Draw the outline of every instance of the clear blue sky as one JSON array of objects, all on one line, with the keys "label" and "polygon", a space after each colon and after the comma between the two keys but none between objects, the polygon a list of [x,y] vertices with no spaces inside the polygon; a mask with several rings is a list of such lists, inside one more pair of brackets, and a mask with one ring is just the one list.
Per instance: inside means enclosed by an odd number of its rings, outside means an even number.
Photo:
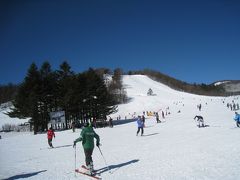
[{"label": "clear blue sky", "polygon": [[191,83],[211,83],[218,80],[233,79],[240,79],[240,0],[144,0],[30,0],[0,0],[0,84],[5,84],[9,82],[16,83],[22,82],[31,63],[34,62],[40,67],[43,61],[49,61],[55,71],[63,61],[67,60],[75,72],[81,72],[90,68],[106,67],[111,69],[121,68],[125,71],[132,70],[141,70],[145,68],[156,70],[183,81]]}]

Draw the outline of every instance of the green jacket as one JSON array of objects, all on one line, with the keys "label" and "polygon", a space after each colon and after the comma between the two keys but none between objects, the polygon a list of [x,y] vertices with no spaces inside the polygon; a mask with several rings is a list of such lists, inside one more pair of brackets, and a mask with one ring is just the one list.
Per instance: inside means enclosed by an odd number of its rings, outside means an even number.
[{"label": "green jacket", "polygon": [[95,132],[92,127],[84,127],[80,134],[80,137],[75,140],[76,143],[80,141],[82,141],[83,148],[86,149],[93,149],[94,147],[94,139],[95,137],[98,143],[100,142],[100,138],[99,137]]}]

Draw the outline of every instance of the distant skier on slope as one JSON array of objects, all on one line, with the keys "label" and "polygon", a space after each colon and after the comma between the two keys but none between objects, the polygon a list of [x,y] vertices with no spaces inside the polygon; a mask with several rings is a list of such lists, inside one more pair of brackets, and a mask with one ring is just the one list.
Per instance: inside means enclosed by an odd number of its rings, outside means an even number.
[{"label": "distant skier on slope", "polygon": [[236,112],[235,111],[235,115],[234,119],[236,122],[237,127],[240,127],[240,115]]},{"label": "distant skier on slope", "polygon": [[141,136],[142,136],[144,132],[143,127],[144,129],[144,123],[141,117],[142,116],[138,116],[137,121],[138,130],[137,131],[136,136],[138,136],[138,134],[140,131],[141,129]]},{"label": "distant skier on slope", "polygon": [[55,139],[55,134],[51,126],[47,132],[48,143],[51,148],[53,148],[52,142],[53,136]]},{"label": "distant skier on slope", "polygon": [[160,122],[158,111],[155,116],[156,116],[156,119],[157,123],[161,123],[161,120]]},{"label": "distant skier on slope", "polygon": [[145,129],[145,116],[143,114],[142,117],[141,117],[143,122],[143,126]]},{"label": "distant skier on slope", "polygon": [[76,124],[74,120],[72,123],[72,131],[75,132]]},{"label": "distant skier on slope", "polygon": [[205,127],[203,117],[198,115],[197,114],[194,118],[194,120],[197,119],[199,129],[201,127]]},{"label": "distant skier on slope", "polygon": [[82,145],[84,150],[85,156],[85,162],[88,169],[87,174],[92,175],[94,170],[93,165],[92,155],[94,147],[94,138],[96,138],[96,146],[99,146],[100,144],[100,140],[99,136],[93,129],[89,123],[85,123],[84,126],[84,127],[81,132],[80,137],[75,140],[74,143],[73,147],[75,147],[77,142],[78,142],[82,141]]},{"label": "distant skier on slope", "polygon": [[110,116],[109,121],[109,127],[113,128],[113,120]]},{"label": "distant skier on slope", "polygon": [[162,111],[162,119],[165,119],[164,111]]}]

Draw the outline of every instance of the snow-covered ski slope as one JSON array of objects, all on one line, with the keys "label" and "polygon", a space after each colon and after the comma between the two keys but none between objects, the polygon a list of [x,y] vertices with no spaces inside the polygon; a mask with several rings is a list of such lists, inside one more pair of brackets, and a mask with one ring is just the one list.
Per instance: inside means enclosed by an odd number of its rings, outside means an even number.
[{"label": "snow-covered ski slope", "polygon": [[[94,166],[100,174],[103,180],[205,180],[235,180],[240,179],[240,158],[239,154],[240,150],[240,145],[239,141],[240,133],[240,128],[236,128],[235,122],[233,121],[234,111],[231,111],[225,106],[233,101],[239,103],[239,96],[226,98],[220,97],[215,97],[199,96],[173,90],[162,84],[154,81],[145,76],[135,75],[123,76],[123,83],[126,89],[128,96],[132,99],[128,104],[119,105],[119,111],[111,116],[115,119],[120,116],[122,119],[143,114],[143,111],[158,111],[165,110],[169,107],[168,114],[164,120],[160,117],[161,123],[156,123],[155,117],[151,116],[146,116],[146,128],[144,128],[144,136],[136,136],[137,127],[136,122],[132,122],[114,126],[113,128],[106,128],[94,129],[100,135],[103,157],[96,146],[93,154]],[[75,176],[74,169],[75,167],[73,141],[78,137],[81,130],[79,129],[74,133],[70,130],[66,131],[56,132],[56,139],[53,140],[54,149],[48,149],[46,134],[31,135],[33,133],[9,133],[1,134],[0,147],[0,179],[18,179],[22,178],[31,179],[73,179],[71,180],[79,179],[84,180],[89,178],[78,174]],[[77,167],[80,167],[84,162],[84,154],[80,142],[77,146]],[[203,115],[206,124],[210,127],[198,128],[196,123],[193,119],[195,115]],[[152,89],[155,96],[146,96],[149,87]],[[196,108],[201,102],[202,110],[200,111]],[[109,172],[107,166],[109,166]]]},{"label": "snow-covered ski slope", "polygon": [[[131,114],[133,111],[140,115],[145,111],[157,111],[164,110],[168,107],[172,109],[169,111],[175,112],[179,110],[182,111],[189,111],[189,108],[197,113],[198,111],[196,107],[198,104],[202,104],[204,110],[204,104],[209,103],[214,106],[217,102],[217,104],[226,98],[218,97],[200,96],[174,90],[163,84],[155,81],[143,75],[127,75],[123,77],[123,84],[126,89],[127,93],[131,100],[130,103],[119,105],[119,110],[118,114],[125,117],[125,115],[129,113]],[[153,91],[154,96],[147,96],[148,91],[150,87]],[[231,97],[229,100],[230,101]]]}]

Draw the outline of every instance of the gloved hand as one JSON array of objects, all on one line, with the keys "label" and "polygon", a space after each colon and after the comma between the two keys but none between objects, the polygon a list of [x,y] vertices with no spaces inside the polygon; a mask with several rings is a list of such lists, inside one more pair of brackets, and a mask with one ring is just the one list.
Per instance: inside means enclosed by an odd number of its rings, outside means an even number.
[{"label": "gloved hand", "polygon": [[74,141],[73,147],[74,149],[76,145],[76,141]]},{"label": "gloved hand", "polygon": [[100,145],[100,144],[97,140],[96,145],[98,148]]}]

